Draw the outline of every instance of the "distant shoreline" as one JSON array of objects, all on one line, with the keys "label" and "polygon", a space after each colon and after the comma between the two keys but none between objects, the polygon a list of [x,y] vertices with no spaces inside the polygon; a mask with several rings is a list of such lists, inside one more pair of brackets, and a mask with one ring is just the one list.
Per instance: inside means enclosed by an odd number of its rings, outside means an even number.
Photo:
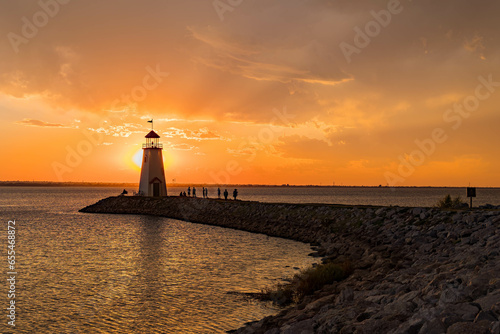
[{"label": "distant shoreline", "polygon": [[66,182],[32,181],[0,181],[0,187],[62,187],[138,187],[138,183],[112,183],[90,182]]},{"label": "distant shoreline", "polygon": [[[120,187],[129,188],[133,187],[138,188],[139,184],[137,183],[124,183],[102,182],[65,182],[43,181],[0,181],[0,187]],[[391,188],[388,186],[364,186],[342,185],[288,185],[284,184],[280,185],[244,184],[215,184],[189,183],[183,184],[171,183],[166,185],[169,187],[217,187],[221,186],[241,188],[250,187],[286,188],[383,188]],[[427,188],[463,189],[467,186],[396,186],[392,188],[401,189],[416,188],[424,189]],[[480,189],[500,189],[500,187],[476,187]]]}]

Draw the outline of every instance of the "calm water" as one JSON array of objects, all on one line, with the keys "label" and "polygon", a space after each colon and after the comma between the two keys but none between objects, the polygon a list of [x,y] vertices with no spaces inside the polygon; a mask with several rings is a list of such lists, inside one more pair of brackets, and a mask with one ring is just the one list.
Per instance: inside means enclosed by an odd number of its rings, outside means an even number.
[{"label": "calm water", "polygon": [[[0,192],[0,214],[2,229],[6,231],[8,220],[16,219],[16,262],[17,268],[16,296],[17,316],[15,333],[218,333],[241,326],[245,322],[259,319],[277,312],[273,306],[246,300],[230,291],[255,292],[297,272],[293,267],[305,268],[317,260],[306,256],[311,251],[308,245],[292,241],[218,227],[200,225],[164,218],[138,216],[82,214],[77,210],[104,197],[118,194],[122,189],[109,188],[35,188],[1,187]],[[2,284],[0,292],[1,318],[0,333],[10,333],[6,318],[8,305],[6,284]],[[7,238],[4,232],[1,245],[5,260],[7,249]],[[3,282],[8,272],[6,260],[0,267]]]},{"label": "calm water", "polygon": [[[383,187],[379,188],[343,187],[243,187],[238,189],[239,192],[238,199],[266,202],[301,203],[319,203],[365,205],[400,206],[430,207],[435,205],[438,201],[448,194],[452,195],[453,197],[460,196],[463,200],[468,202],[466,195],[466,188],[389,188]],[[487,204],[500,205],[500,188],[477,188],[477,197],[473,201],[473,206]],[[186,188],[171,187],[167,190],[170,195],[178,195],[180,191],[186,191]],[[217,197],[217,187],[209,187],[209,197]],[[231,197],[233,188],[228,188]],[[196,191],[201,195],[201,188]],[[226,188],[221,188],[222,192]]]}]

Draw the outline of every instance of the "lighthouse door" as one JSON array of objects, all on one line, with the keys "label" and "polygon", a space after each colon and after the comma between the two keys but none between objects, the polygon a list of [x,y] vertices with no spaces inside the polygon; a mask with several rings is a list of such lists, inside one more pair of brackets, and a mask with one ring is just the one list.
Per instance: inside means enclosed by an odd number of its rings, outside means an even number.
[{"label": "lighthouse door", "polygon": [[153,186],[153,196],[155,197],[159,197],[160,195],[160,184],[158,183],[154,183]]}]

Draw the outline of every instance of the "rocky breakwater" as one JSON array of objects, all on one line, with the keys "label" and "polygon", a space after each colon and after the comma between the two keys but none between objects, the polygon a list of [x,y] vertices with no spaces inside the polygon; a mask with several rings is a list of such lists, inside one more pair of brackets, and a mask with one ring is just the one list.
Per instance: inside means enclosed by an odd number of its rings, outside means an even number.
[{"label": "rocky breakwater", "polygon": [[500,333],[500,214],[499,210],[443,211],[438,209],[386,207],[380,208],[298,204],[278,204],[171,197],[163,199],[135,197],[110,197],[81,210],[85,212],[126,214],[149,214],[227,227],[319,244],[318,251],[325,262],[350,262],[355,270],[346,280],[322,287],[312,295],[306,296],[295,306],[285,309],[277,315],[249,324],[233,332],[240,333],[292,334],[327,333]]},{"label": "rocky breakwater", "polygon": [[336,211],[340,210],[351,211],[351,207],[347,208],[331,205],[299,204],[279,204],[243,201],[208,199],[188,197],[175,197],[155,198],[135,196],[118,196],[107,198],[80,210],[80,212],[95,213],[130,214],[143,214],[160,216],[198,223],[221,226],[295,240],[308,243],[321,243],[330,233],[330,221]]},{"label": "rocky breakwater", "polygon": [[326,261],[342,261],[350,259],[355,269],[352,275],[343,281],[326,286],[311,296],[307,296],[297,305],[271,317],[249,324],[234,332],[239,333],[293,334],[326,333],[410,333],[430,334],[447,333],[451,334],[500,333],[500,213],[496,211],[466,211],[458,212],[419,208],[397,208],[363,209],[353,208],[350,213],[340,213],[332,218],[332,232],[322,246],[326,248]]}]

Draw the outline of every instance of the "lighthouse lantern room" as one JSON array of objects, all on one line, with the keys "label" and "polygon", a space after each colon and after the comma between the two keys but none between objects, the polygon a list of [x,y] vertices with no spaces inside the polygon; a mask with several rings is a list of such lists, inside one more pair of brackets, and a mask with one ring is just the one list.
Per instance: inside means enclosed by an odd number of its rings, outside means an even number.
[{"label": "lighthouse lantern room", "polygon": [[167,196],[164,168],[162,153],[163,146],[159,141],[160,136],[152,129],[145,137],[147,142],[142,146],[143,150],[143,155],[140,179],[139,194],[144,196],[157,197]]}]

